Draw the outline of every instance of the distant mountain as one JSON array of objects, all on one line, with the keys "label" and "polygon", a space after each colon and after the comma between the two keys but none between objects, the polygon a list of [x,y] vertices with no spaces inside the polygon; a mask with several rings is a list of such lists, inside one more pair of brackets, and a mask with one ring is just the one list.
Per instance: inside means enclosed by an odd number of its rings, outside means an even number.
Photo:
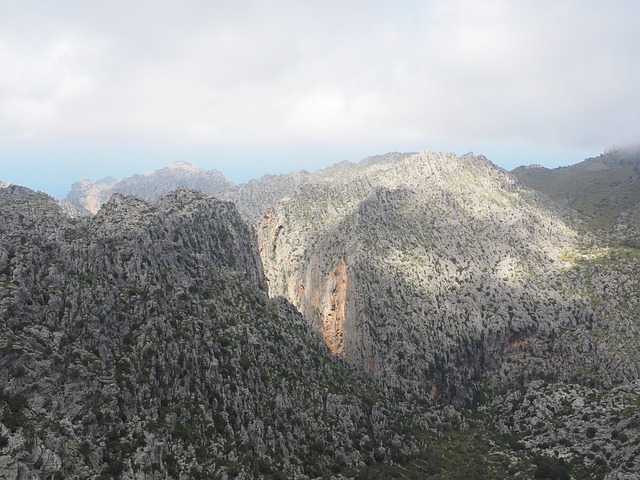
[{"label": "distant mountain", "polygon": [[192,188],[212,195],[221,194],[233,189],[234,185],[216,170],[204,170],[191,165],[187,162],[177,161],[164,168],[143,174],[139,174],[119,180],[109,177],[93,182],[89,180],[84,180],[74,183],[71,191],[65,199],[65,203],[86,214],[95,214],[100,208],[115,193],[126,195],[132,195],[144,200],[153,202],[162,196],[177,188]]},{"label": "distant mountain", "polygon": [[96,181],[84,180],[74,183],[70,192],[60,203],[65,210],[74,215],[84,216],[96,214],[100,207],[115,193],[134,196],[149,202],[154,202],[161,196],[166,194],[177,188],[191,188],[216,197],[234,202],[243,217],[253,224],[257,223],[266,208],[292,192],[302,183],[309,174],[303,170],[284,175],[266,175],[261,178],[252,180],[245,184],[237,185],[226,179],[218,170],[203,170],[181,160],[161,169],[120,179],[109,177]]},{"label": "distant mountain", "polygon": [[528,187],[544,193],[555,200],[562,202],[579,212],[587,228],[592,231],[609,233],[614,232],[630,240],[635,238],[639,246],[638,234],[640,230],[637,213],[640,208],[640,147],[615,149],[601,155],[570,166],[551,169],[535,166],[519,167],[511,172]]}]

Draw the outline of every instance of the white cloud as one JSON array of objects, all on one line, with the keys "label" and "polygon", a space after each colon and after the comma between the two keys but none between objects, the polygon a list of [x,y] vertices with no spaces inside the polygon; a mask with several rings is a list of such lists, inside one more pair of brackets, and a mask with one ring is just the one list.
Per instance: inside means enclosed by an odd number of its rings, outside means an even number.
[{"label": "white cloud", "polygon": [[427,148],[431,140],[524,139],[531,143],[569,145],[624,143],[638,133],[640,66],[634,22],[640,9],[633,1],[493,1],[447,0],[391,3],[378,1],[309,2],[256,0],[233,2],[55,2],[55,7],[29,1],[0,6],[0,142],[29,137],[30,141],[89,139],[103,142],[136,141],[188,144],[282,144],[312,142],[340,143],[422,141]]}]

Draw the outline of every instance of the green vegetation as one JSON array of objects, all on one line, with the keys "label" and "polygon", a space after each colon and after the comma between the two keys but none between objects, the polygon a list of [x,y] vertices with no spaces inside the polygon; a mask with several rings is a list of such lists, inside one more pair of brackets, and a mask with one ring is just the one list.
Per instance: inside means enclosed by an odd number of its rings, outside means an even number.
[{"label": "green vegetation", "polygon": [[640,203],[640,150],[616,150],[571,166],[553,169],[520,167],[511,172],[528,187],[546,194],[553,199],[562,201],[582,215],[589,230],[597,232],[611,232],[620,214],[635,207]]}]

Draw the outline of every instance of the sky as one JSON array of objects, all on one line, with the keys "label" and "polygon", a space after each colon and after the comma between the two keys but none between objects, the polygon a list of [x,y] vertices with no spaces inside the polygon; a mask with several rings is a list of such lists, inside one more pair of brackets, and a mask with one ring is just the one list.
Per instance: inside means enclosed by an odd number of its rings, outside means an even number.
[{"label": "sky", "polygon": [[266,173],[284,173],[300,168],[310,170],[385,152],[435,150],[482,154],[506,169],[533,162],[551,167],[576,163],[610,147],[637,144],[640,127],[640,3],[636,0],[316,0],[202,0],[72,1],[0,0],[0,180],[24,184],[61,198],[66,195],[72,182],[84,178],[121,177],[159,168],[179,159],[204,168],[215,168],[238,184]]}]

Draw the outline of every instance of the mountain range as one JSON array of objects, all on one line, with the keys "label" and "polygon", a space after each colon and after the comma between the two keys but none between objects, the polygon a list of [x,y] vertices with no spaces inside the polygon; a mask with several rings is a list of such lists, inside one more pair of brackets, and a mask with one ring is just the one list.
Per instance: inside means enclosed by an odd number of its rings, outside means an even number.
[{"label": "mountain range", "polygon": [[597,157],[588,159],[574,165],[552,169],[541,167],[519,167],[512,172],[520,181],[530,188],[537,190],[566,205],[578,212],[584,228],[601,234],[608,233],[627,241],[636,243],[640,229],[640,147],[635,147],[611,149]]},{"label": "mountain range", "polygon": [[635,151],[624,148],[561,170],[522,167],[508,173],[482,156],[430,152],[385,154],[320,170],[265,177],[237,186],[218,173],[179,162],[157,171],[122,179],[77,182],[62,202],[13,184],[0,187],[0,314],[0,470],[8,478],[530,478],[625,479],[640,475],[640,371],[638,209]]}]

